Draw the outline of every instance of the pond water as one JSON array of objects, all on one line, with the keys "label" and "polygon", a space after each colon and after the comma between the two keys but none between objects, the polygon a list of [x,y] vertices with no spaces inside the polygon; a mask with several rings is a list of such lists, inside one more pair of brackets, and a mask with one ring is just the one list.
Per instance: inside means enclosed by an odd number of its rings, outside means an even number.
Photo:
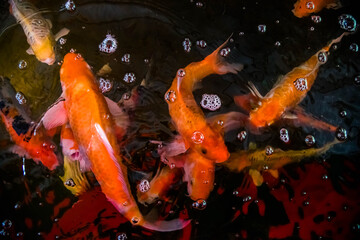
[{"label": "pond water", "polygon": [[[32,55],[27,55],[28,44],[23,30],[8,11],[8,2],[1,2],[0,75],[8,77],[15,90],[22,93],[31,112],[30,118],[37,122],[42,115],[62,94],[59,73],[63,56],[72,49],[81,54],[96,74],[106,63],[113,70],[102,78],[104,95],[117,102],[138,85],[139,102],[130,114],[131,120],[123,152],[131,161],[128,172],[134,196],[137,184],[146,176],[153,177],[161,161],[151,140],[169,141],[175,133],[164,97],[178,70],[207,56],[231,36],[226,61],[244,63],[244,69],[237,74],[207,76],[194,91],[195,100],[201,106],[203,94],[220,97],[222,106],[202,108],[207,117],[231,111],[242,111],[234,104],[233,97],[249,93],[246,83],[251,81],[263,96],[270,91],[279,78],[308,59],[331,40],[339,36],[345,31],[340,24],[347,13],[360,22],[360,12],[355,6],[355,1],[343,1],[340,9],[325,9],[308,17],[296,18],[292,12],[294,0],[267,0],[186,1],[160,0],[142,1],[118,0],[102,1],[74,0],[74,10],[66,10],[65,1],[33,0],[34,4],[43,11],[42,16],[51,20],[53,34],[65,27],[71,31],[56,43],[57,62],[50,66],[40,62]],[[173,186],[166,199],[148,207],[138,204],[144,214],[154,207],[164,219],[187,215],[193,220],[185,229],[168,233],[158,233],[130,225],[106,199],[95,180],[91,189],[79,196],[72,195],[59,177],[63,175],[62,166],[51,172],[42,165],[15,155],[9,149],[12,144],[4,126],[0,124],[0,239],[269,239],[360,239],[359,175],[360,80],[359,33],[354,32],[332,47],[326,63],[321,66],[315,83],[299,106],[318,119],[347,130],[347,140],[333,147],[325,154],[309,157],[298,163],[285,166],[279,170],[279,179],[268,177],[259,188],[248,182],[246,172],[235,173],[220,165],[216,167],[214,189],[207,200],[205,210],[193,208],[193,201],[187,196],[186,183],[180,182]],[[261,149],[270,146],[284,150],[295,150],[321,147],[333,140],[336,134],[308,126],[293,126],[281,121],[274,124],[261,134],[254,134],[241,126],[225,133],[225,142],[230,152],[246,149],[254,142]],[[278,137],[282,128],[282,134],[287,133],[290,140]],[[59,149],[59,135],[53,137]],[[104,49],[115,52],[106,53]]]}]

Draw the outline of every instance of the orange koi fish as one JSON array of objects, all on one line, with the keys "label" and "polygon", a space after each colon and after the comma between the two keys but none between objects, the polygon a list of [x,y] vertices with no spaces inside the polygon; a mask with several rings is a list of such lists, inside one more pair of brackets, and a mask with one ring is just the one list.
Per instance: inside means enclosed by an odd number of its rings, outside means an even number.
[{"label": "orange koi fish", "polygon": [[118,211],[128,219],[135,225],[140,225],[147,228],[159,231],[172,231],[183,228],[191,221],[184,221],[180,219],[176,219],[169,221],[163,221],[149,222],[145,220],[140,212],[136,203],[129,190],[130,188],[127,176],[127,170],[122,161],[115,132],[113,115],[116,119],[117,113],[120,115],[121,109],[115,109],[117,104],[110,105],[110,108],[114,108],[111,113],[104,97],[99,90],[94,76],[90,67],[80,55],[75,53],[68,53],[65,57],[60,72],[60,78],[63,91],[62,95],[65,101],[60,101],[47,111],[42,120],[44,126],[49,129],[68,123],[72,130],[75,140],[79,147],[80,153],[83,157],[87,158],[90,164],[91,169],[99,183],[103,192],[111,203],[116,207]]},{"label": "orange koi fish", "polygon": [[[305,97],[310,90],[316,78],[320,66],[325,63],[327,58],[329,49],[332,44],[340,42],[343,36],[349,33],[343,33],[341,36],[333,40],[326,46],[320,50],[304,63],[294,69],[283,77],[279,79],[273,88],[263,97],[260,94],[252,83],[249,83],[251,92],[253,96],[251,96],[257,100],[251,105],[254,105],[250,111],[249,118],[250,125],[257,128],[261,128],[272,124],[279,119],[286,116],[287,111],[295,108]],[[235,103],[240,106],[246,105],[242,96],[239,96],[234,98]],[[301,119],[310,119],[307,116]],[[334,128],[330,126],[330,131]]]},{"label": "orange koi fish", "polygon": [[249,151],[243,150],[237,151],[239,152],[232,153],[228,161],[224,162],[223,165],[232,171],[236,172],[240,172],[246,169],[251,176],[256,186],[260,186],[263,182],[263,178],[260,172],[266,171],[271,172],[269,173],[278,179],[278,169],[288,164],[293,163],[299,162],[304,159],[315,156],[320,155],[328,151],[331,147],[340,142],[341,141],[335,140],[319,148],[313,148],[301,150],[292,150],[284,151],[280,149],[274,149],[273,153],[267,156],[265,149],[256,150],[256,146],[252,144]]},{"label": "orange koi fish", "polygon": [[296,0],[298,1],[294,4],[294,8],[292,11],[295,16],[299,18],[305,17],[310,15],[310,14],[319,12],[325,7],[329,9],[331,8],[333,9],[337,9],[342,7],[341,2],[338,0]]},{"label": "orange koi fish", "polygon": [[34,54],[38,60],[49,65],[51,65],[56,61],[54,47],[55,49],[55,42],[61,37],[68,34],[69,30],[65,28],[58,33],[54,36],[51,32],[52,25],[50,20],[48,20],[42,17],[38,9],[27,0],[9,0],[10,8],[10,12],[16,19],[21,25],[27,38],[27,42],[29,43],[30,47],[27,51],[28,54]]},{"label": "orange koi fish", "polygon": [[24,108],[15,98],[16,93],[8,78],[0,76],[0,114],[3,122],[12,140],[16,145],[12,147],[12,151],[20,156],[25,156],[26,158],[33,159],[36,163],[42,162],[45,166],[51,170],[55,169],[59,164],[59,159],[55,151],[56,146],[46,134],[43,128],[40,128],[35,131],[35,125],[30,118]]},{"label": "orange koi fish", "polygon": [[175,168],[171,169],[170,167],[166,166],[160,170],[150,182],[150,186],[149,190],[145,192],[141,192],[139,188],[137,192],[138,200],[138,201],[143,204],[149,204],[153,203],[156,199],[164,199],[166,194],[171,187],[171,185],[175,183],[179,180],[182,173],[181,169],[179,168]]},{"label": "orange koi fish", "polygon": [[218,52],[225,46],[228,41],[226,41],[211,54],[201,61],[190,64],[183,69],[179,69],[176,76],[173,81],[171,86],[165,94],[165,98],[168,104],[170,114],[176,129],[184,141],[185,149],[189,148],[193,149],[204,157],[217,162],[222,162],[228,160],[229,154],[223,138],[223,134],[212,127],[208,124],[202,111],[194,99],[193,93],[192,93],[195,83],[199,82],[205,77],[211,74],[221,74],[233,73],[235,74],[243,68],[243,64],[231,63],[226,63],[224,58]]}]

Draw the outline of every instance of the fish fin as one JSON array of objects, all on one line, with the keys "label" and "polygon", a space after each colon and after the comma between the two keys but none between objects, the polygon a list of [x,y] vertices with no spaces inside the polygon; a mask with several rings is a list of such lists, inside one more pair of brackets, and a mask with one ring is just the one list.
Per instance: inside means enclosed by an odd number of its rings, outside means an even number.
[{"label": "fish fin", "polygon": [[258,106],[259,97],[251,93],[243,95],[235,96],[234,97],[234,101],[236,105],[248,112],[249,112],[255,108],[259,107]]},{"label": "fish fin", "polygon": [[254,183],[257,187],[261,186],[263,182],[263,177],[259,171],[258,170],[250,169],[249,171],[249,175],[251,176]]},{"label": "fish fin", "polygon": [[48,109],[40,121],[47,130],[66,124],[68,121],[67,113],[65,107],[65,101],[61,100],[57,102],[52,106]]},{"label": "fish fin", "polygon": [[254,142],[250,142],[249,145],[249,150],[256,150],[257,146],[258,145]]},{"label": "fish fin", "polygon": [[26,53],[30,55],[34,55],[33,48],[32,50],[31,45],[26,51]]},{"label": "fish fin", "polygon": [[117,103],[106,97],[105,98],[105,99],[109,108],[109,110],[111,114],[113,117],[115,124],[115,131],[118,138],[122,139],[126,132],[126,130],[130,124],[129,117],[124,108],[120,107]]},{"label": "fish fin", "polygon": [[326,7],[328,9],[332,9],[336,10],[342,7],[343,7],[341,3],[342,2],[338,0],[332,3],[327,4]]},{"label": "fish fin", "polygon": [[212,53],[203,60],[210,62],[208,63],[212,65],[212,66],[215,73],[221,75],[225,74],[230,73],[236,74],[243,69],[243,64],[237,63],[229,63],[224,60],[227,58],[222,57],[219,53],[221,49],[225,47],[225,46],[229,41],[232,36],[232,34],[227,40]]},{"label": "fish fin", "polygon": [[32,159],[32,158],[27,151],[23,148],[17,145],[14,145],[9,148],[9,149],[12,153],[16,154],[21,157],[24,157],[28,159]]},{"label": "fish fin", "polygon": [[58,33],[56,33],[54,37],[55,41],[59,41],[57,40],[64,36],[68,34],[70,31],[70,30],[66,28],[62,28]]},{"label": "fish fin", "polygon": [[249,81],[247,85],[248,89],[250,90],[251,94],[259,100],[263,98],[263,97],[257,89],[255,85],[251,82]]},{"label": "fish fin", "polygon": [[[240,112],[237,112],[234,111],[223,114],[218,114],[207,118],[207,121],[209,125],[216,129],[221,129],[221,127],[223,131],[228,132],[234,129],[242,127],[247,123],[248,116]],[[220,120],[222,123],[222,125],[219,124]]]},{"label": "fish fin", "polygon": [[282,118],[287,119],[291,119],[292,120],[297,119],[297,115],[293,113],[289,112],[285,112],[284,114],[283,112]]},{"label": "fish fin", "polygon": [[45,19],[48,24],[50,29],[52,29],[53,26],[51,20],[49,19]]},{"label": "fish fin", "polygon": [[279,177],[279,173],[277,169],[269,169],[268,171],[274,178],[278,179]]},{"label": "fish fin", "polygon": [[163,232],[170,232],[183,229],[184,228],[191,222],[191,219],[187,220],[186,220],[179,218],[167,221],[163,220],[154,220],[152,219],[157,219],[159,218],[157,213],[159,209],[153,208],[144,218],[144,222],[142,226],[146,228],[154,231]]},{"label": "fish fin", "polygon": [[97,75],[101,77],[102,77],[110,73],[111,73],[112,70],[109,64],[110,63],[107,63],[101,67],[96,74]]}]

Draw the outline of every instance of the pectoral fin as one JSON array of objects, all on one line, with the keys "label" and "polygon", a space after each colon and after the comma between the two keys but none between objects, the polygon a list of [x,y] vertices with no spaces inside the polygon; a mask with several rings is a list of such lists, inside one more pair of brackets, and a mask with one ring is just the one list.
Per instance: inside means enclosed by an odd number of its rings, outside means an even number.
[{"label": "pectoral fin", "polygon": [[70,31],[69,29],[65,28],[61,29],[57,34],[56,33],[54,37],[55,41],[59,41],[57,40],[64,36],[68,34]]},{"label": "pectoral fin", "polygon": [[326,8],[328,9],[332,9],[336,10],[342,7],[341,1],[335,1],[335,2],[327,4]]},{"label": "pectoral fin", "polygon": [[26,50],[26,53],[30,55],[34,55],[33,49],[30,47]]},{"label": "pectoral fin", "polygon": [[258,170],[250,169],[249,172],[249,174],[252,178],[254,183],[257,187],[262,185],[263,181],[263,178],[261,174]]},{"label": "pectoral fin", "polygon": [[53,105],[53,106],[48,109],[42,118],[40,123],[42,123],[47,130],[66,124],[68,121],[67,113],[65,107],[65,102],[64,100],[60,100]]}]

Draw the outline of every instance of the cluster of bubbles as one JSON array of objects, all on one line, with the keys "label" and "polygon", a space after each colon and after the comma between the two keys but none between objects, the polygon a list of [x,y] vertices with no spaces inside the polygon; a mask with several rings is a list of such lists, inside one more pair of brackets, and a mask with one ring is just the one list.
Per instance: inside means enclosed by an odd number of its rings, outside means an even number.
[{"label": "cluster of bubbles", "polygon": [[133,83],[136,79],[136,77],[134,73],[130,72],[131,73],[125,73],[123,80],[124,81],[127,83]]},{"label": "cluster of bubbles", "polygon": [[202,108],[207,109],[211,111],[213,111],[218,110],[221,106],[221,101],[220,97],[215,94],[203,94],[202,97],[202,99],[200,103],[202,107]]},{"label": "cluster of bubbles", "polygon": [[322,63],[326,63],[327,62],[327,58],[328,54],[327,52],[320,52],[318,55],[318,61]]},{"label": "cluster of bubbles", "polygon": [[226,57],[230,52],[231,51],[229,47],[225,48],[224,48],[220,50],[220,54],[222,57]]},{"label": "cluster of bubbles", "polygon": [[266,31],[266,25],[265,24],[262,24],[258,25],[258,31],[262,33],[265,33]]},{"label": "cluster of bubbles", "polygon": [[27,101],[23,93],[21,92],[17,92],[15,96],[15,97],[19,103],[20,105],[21,103],[21,105],[26,103]]},{"label": "cluster of bubbles", "polygon": [[58,39],[60,45],[64,45],[67,41],[67,39],[62,37],[60,39],[59,37],[59,41]]},{"label": "cluster of bubbles", "polygon": [[336,131],[336,138],[340,141],[345,141],[347,138],[347,131],[343,128],[338,128]]},{"label": "cluster of bubbles", "polygon": [[186,52],[190,52],[191,50],[192,43],[191,42],[189,38],[185,38],[182,44],[184,48],[185,53]]},{"label": "cluster of bubbles", "polygon": [[75,11],[76,7],[76,6],[73,0],[68,0],[65,4],[65,6],[66,10],[71,11],[69,12]]},{"label": "cluster of bubbles", "polygon": [[138,186],[139,191],[143,193],[147,192],[147,190],[148,192],[150,188],[150,184],[148,180],[144,179],[142,180],[141,181]]},{"label": "cluster of bubbles", "polygon": [[354,52],[358,52],[359,51],[359,47],[358,44],[354,43],[352,43],[351,45],[350,43],[349,49]]},{"label": "cluster of bubbles", "polygon": [[111,81],[109,79],[105,79],[100,77],[99,80],[99,88],[102,93],[104,93],[108,92],[112,89],[113,85]]},{"label": "cluster of bubbles", "polygon": [[323,20],[322,19],[321,17],[317,15],[313,15],[312,17],[311,15],[311,20],[315,23],[319,23]]},{"label": "cluster of bubbles", "polygon": [[131,54],[127,53],[126,54],[125,53],[121,59],[122,62],[126,63],[130,63],[130,55]]},{"label": "cluster of bubbles", "polygon": [[344,30],[352,32],[356,31],[357,27],[357,23],[354,17],[348,14],[341,14],[338,19],[339,21],[340,27]]},{"label": "cluster of bubbles", "polygon": [[288,143],[290,140],[288,130],[284,128],[281,128],[280,131],[280,138],[284,143]]},{"label": "cluster of bubbles", "polygon": [[312,2],[307,2],[306,4],[306,8],[310,10],[313,10],[315,8],[315,4]]},{"label": "cluster of bubbles", "polygon": [[280,47],[281,45],[280,41],[276,41],[275,44],[276,47]]},{"label": "cluster of bubbles", "polygon": [[272,155],[274,151],[273,147],[272,147],[268,145],[268,146],[265,147],[265,154],[268,155]]},{"label": "cluster of bubbles", "polygon": [[198,210],[204,210],[206,208],[207,204],[205,200],[201,199],[198,200],[193,202],[192,207]]},{"label": "cluster of bubbles", "polygon": [[18,64],[18,68],[21,70],[26,69],[27,65],[27,62],[24,60],[20,60]]},{"label": "cluster of bubbles", "polygon": [[244,129],[243,131],[240,131],[237,135],[238,140],[240,140],[242,142],[246,139],[247,135],[247,133]]},{"label": "cluster of bubbles", "polygon": [[165,100],[169,102],[175,102],[176,98],[176,94],[175,91],[171,90],[169,90],[165,95]]},{"label": "cluster of bubbles", "polygon": [[117,41],[112,34],[107,34],[105,39],[100,43],[99,47],[99,51],[106,53],[111,54],[115,52],[117,48]]},{"label": "cluster of bubbles", "polygon": [[68,178],[70,179],[66,180],[64,184],[67,186],[72,187],[74,187],[76,185],[73,179],[72,178]]},{"label": "cluster of bubbles", "polygon": [[354,82],[356,85],[360,85],[360,75],[358,75],[354,77]]},{"label": "cluster of bubbles", "polygon": [[128,239],[126,233],[122,233],[116,236],[118,237],[115,239],[120,240],[124,240]]},{"label": "cluster of bubbles", "polygon": [[196,45],[201,48],[205,48],[207,45],[206,41],[202,40],[198,40],[200,41],[196,41]]},{"label": "cluster of bubbles", "polygon": [[295,80],[294,83],[295,88],[300,91],[304,91],[308,89],[307,83],[307,79],[305,78],[299,78]]}]

